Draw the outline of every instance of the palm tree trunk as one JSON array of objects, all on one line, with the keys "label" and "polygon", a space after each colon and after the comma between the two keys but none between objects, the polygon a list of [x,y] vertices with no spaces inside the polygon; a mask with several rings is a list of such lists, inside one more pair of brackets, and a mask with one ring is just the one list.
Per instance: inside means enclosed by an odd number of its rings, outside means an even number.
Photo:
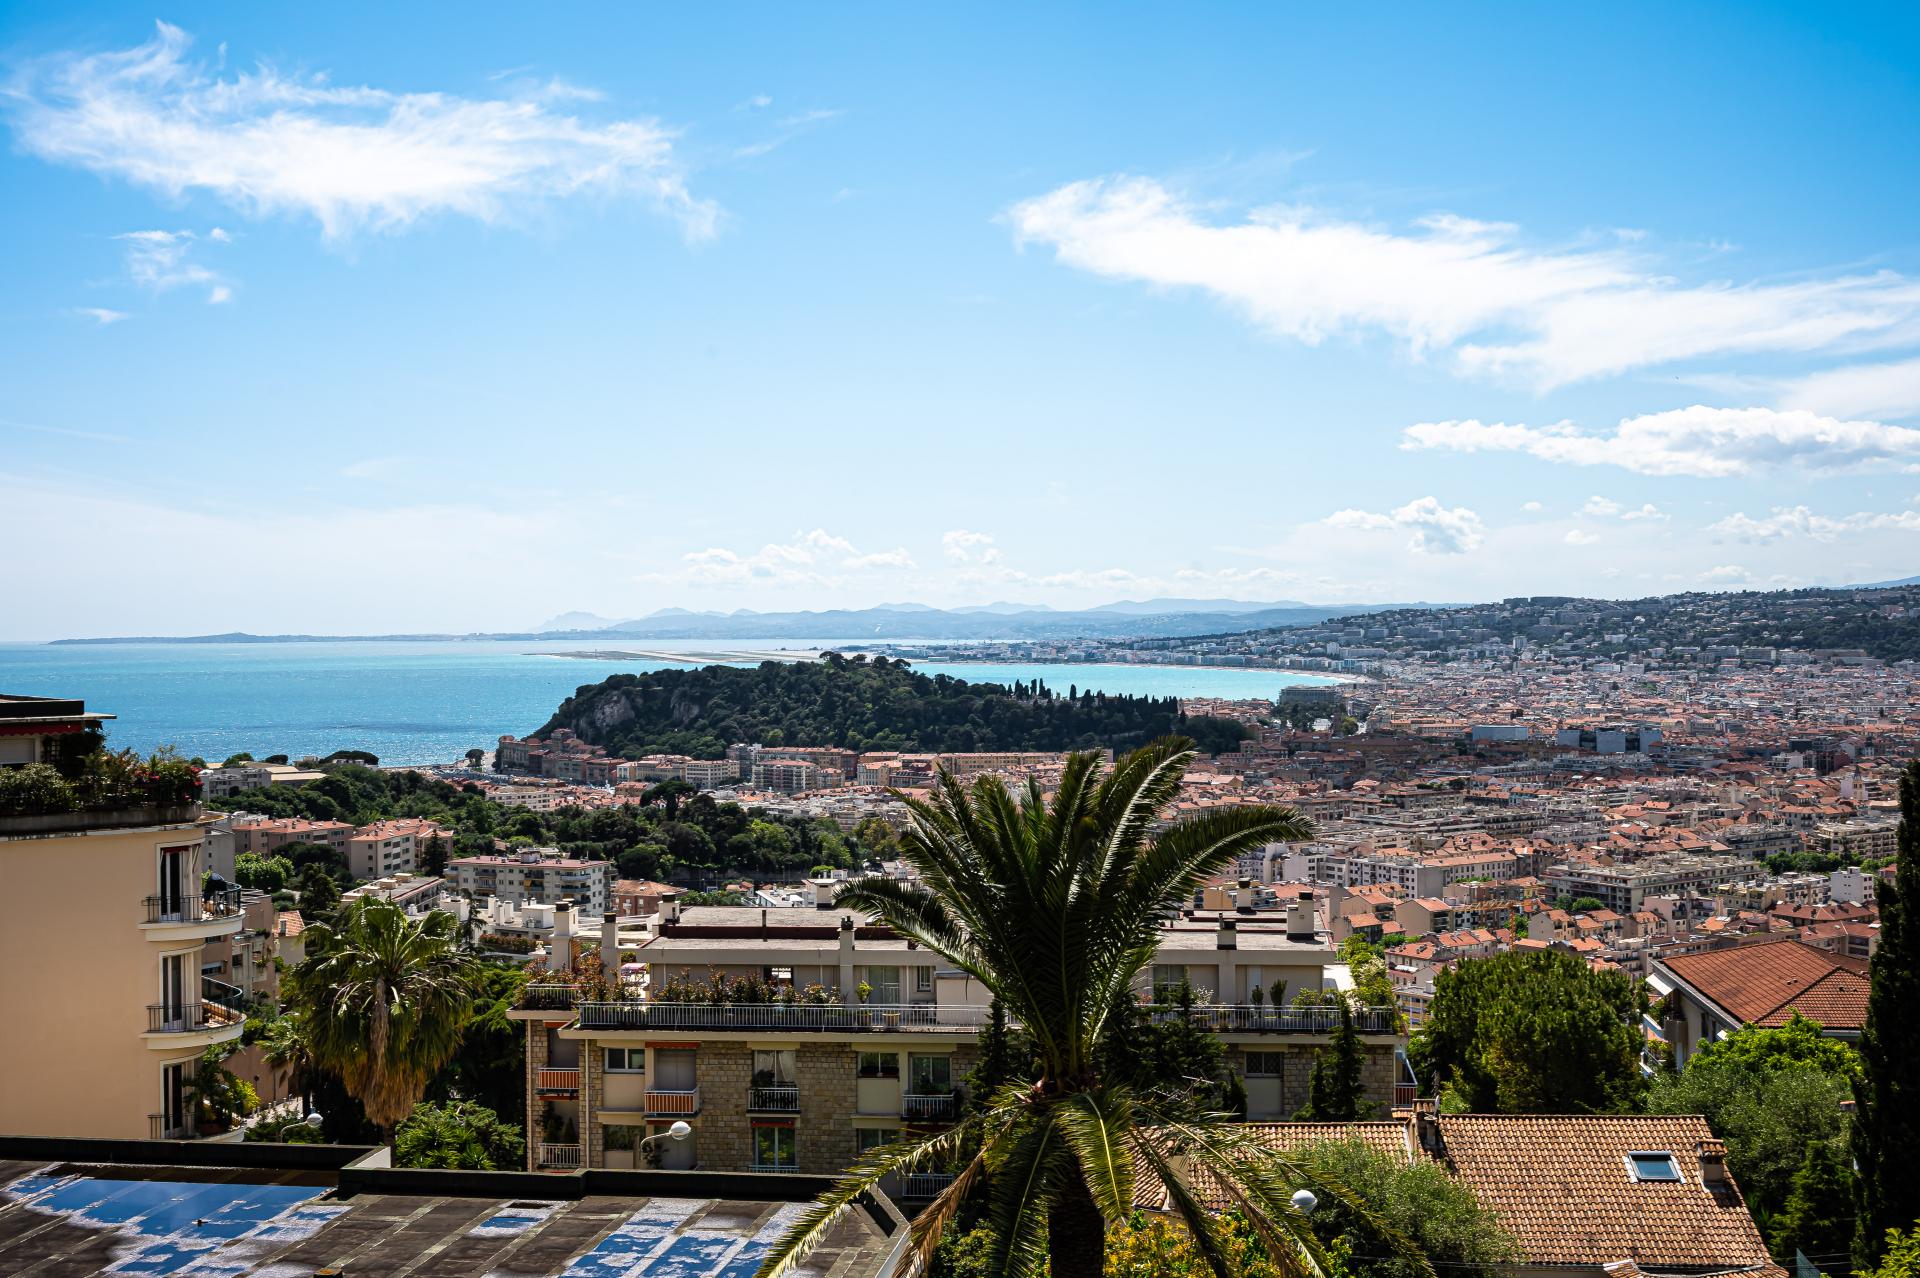
[{"label": "palm tree trunk", "polygon": [[1100,1278],[1103,1271],[1105,1222],[1094,1201],[1082,1175],[1076,1167],[1071,1174],[1049,1218],[1049,1254],[1050,1278]]}]

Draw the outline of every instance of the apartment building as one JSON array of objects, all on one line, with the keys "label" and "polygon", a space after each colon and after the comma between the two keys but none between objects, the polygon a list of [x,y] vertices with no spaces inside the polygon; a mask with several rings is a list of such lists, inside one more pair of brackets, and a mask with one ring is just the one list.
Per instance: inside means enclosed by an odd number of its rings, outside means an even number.
[{"label": "apartment building", "polygon": [[[616,940],[614,915],[603,916],[601,949],[619,948],[641,967],[615,999],[589,1000],[558,980],[532,985],[515,1017],[527,1021],[529,1168],[619,1167],[657,1156],[663,1166],[736,1171],[837,1172],[870,1146],[952,1121],[960,1114],[989,1000],[975,982],[888,929],[840,911],[667,906],[657,933],[636,946]],[[1140,992],[1186,980],[1212,1000],[1201,1014],[1223,1041],[1230,1067],[1244,1076],[1252,1116],[1278,1118],[1303,1104],[1314,1056],[1329,1040],[1336,1018],[1331,1009],[1274,1006],[1300,990],[1343,986],[1351,980],[1329,940],[1311,930],[1310,913],[1294,927],[1182,922],[1164,931],[1156,963],[1141,975]],[[1404,1098],[1403,1043],[1392,1008],[1360,1012],[1369,1096],[1385,1105]],[[783,992],[772,1001],[711,1001],[715,980]],[[694,1126],[689,1140],[640,1144],[677,1120]],[[931,1196],[939,1176],[897,1187],[911,1201]],[[1278,996],[1253,1006],[1246,999],[1256,985]]]},{"label": "apartment building", "polygon": [[[203,893],[204,832],[209,822],[195,803],[158,807],[131,793],[97,802],[81,810],[49,815],[0,814],[0,872],[20,907],[0,930],[0,952],[16,979],[0,982],[0,1079],[0,1130],[15,1135],[137,1139],[193,1136],[187,1087],[197,1055],[209,1045],[237,1040],[243,1029],[242,993],[231,985],[202,977],[203,952],[210,942],[230,941],[244,927],[239,890]],[[76,761],[74,756],[99,747],[98,725],[111,715],[87,712],[80,700],[0,698],[0,738],[12,763]]]},{"label": "apartment building", "polygon": [[450,843],[451,835],[433,822],[422,819],[407,818],[377,822],[355,829],[345,844],[349,870],[357,880],[376,880],[396,875],[416,873],[423,859],[428,842],[437,835]]},{"label": "apartment building", "polygon": [[1608,866],[1568,864],[1551,869],[1542,876],[1554,895],[1597,898],[1604,907],[1621,914],[1640,913],[1648,897],[1675,896],[1712,896],[1716,890],[1730,884],[1753,881],[1764,872],[1737,856],[1655,856],[1634,864]]},{"label": "apartment building", "polygon": [[356,828],[349,823],[337,821],[319,821],[300,818],[271,818],[255,816],[237,816],[221,823],[232,835],[232,850],[235,855],[248,853],[268,857],[289,843],[303,843],[327,846],[344,854]]},{"label": "apartment building", "polygon": [[301,785],[322,779],[327,773],[297,767],[292,765],[248,762],[229,767],[203,769],[201,774],[202,792],[205,799],[223,799],[242,791],[278,785]]},{"label": "apartment building", "polygon": [[457,892],[475,899],[491,896],[510,902],[541,901],[551,903],[570,898],[588,917],[596,917],[607,909],[614,877],[612,862],[573,859],[552,848],[532,848],[509,854],[493,854],[450,860],[446,876]]}]

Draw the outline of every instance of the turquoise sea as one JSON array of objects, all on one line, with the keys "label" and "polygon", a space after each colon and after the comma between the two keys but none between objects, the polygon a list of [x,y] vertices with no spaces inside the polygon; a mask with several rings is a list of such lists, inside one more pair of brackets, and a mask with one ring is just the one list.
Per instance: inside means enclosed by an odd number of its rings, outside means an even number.
[{"label": "turquoise sea", "polygon": [[[573,690],[614,673],[696,664],[661,660],[568,658],[550,655],[593,646],[577,639],[564,641],[332,642],[249,644],[0,645],[0,693],[82,697],[90,709],[113,714],[109,742],[145,751],[169,742],[186,754],[217,760],[234,753],[308,755],[349,748],[366,750],[391,763],[451,762],[471,747],[490,748],[501,733],[523,734],[537,729]],[[1273,671],[1171,666],[1028,664],[915,661],[915,669],[975,681],[1006,682],[1039,678],[1064,692],[1071,685],[1119,694],[1274,698],[1285,685],[1327,682],[1319,677]],[[836,645],[812,641],[737,643],[652,640],[625,645],[663,652],[815,650]]]}]

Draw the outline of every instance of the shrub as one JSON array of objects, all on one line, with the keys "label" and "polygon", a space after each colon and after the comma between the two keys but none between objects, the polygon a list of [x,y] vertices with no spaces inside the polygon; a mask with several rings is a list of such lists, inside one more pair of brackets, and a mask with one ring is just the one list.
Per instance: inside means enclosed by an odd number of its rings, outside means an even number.
[{"label": "shrub", "polygon": [[51,765],[35,763],[22,766],[0,770],[0,816],[19,816],[57,814],[75,811],[79,803],[75,790]]}]

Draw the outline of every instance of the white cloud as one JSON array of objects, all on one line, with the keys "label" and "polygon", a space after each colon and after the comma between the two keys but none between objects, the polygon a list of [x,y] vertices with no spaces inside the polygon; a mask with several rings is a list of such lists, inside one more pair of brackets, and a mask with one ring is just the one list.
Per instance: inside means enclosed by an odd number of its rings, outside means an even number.
[{"label": "white cloud", "polygon": [[1019,242],[1048,245],[1068,265],[1107,277],[1204,290],[1270,332],[1313,344],[1335,335],[1380,332],[1406,343],[1415,355],[1450,351],[1460,372],[1517,375],[1543,388],[1672,361],[1745,352],[1808,352],[1864,348],[1920,340],[1920,283],[1891,272],[1775,283],[1680,285],[1640,254],[1623,246],[1555,250],[1524,246],[1515,227],[1438,213],[1407,230],[1387,229],[1286,207],[1261,208],[1239,223],[1218,223],[1165,185],[1151,179],[1118,177],[1076,182],[1013,206],[1007,216]]},{"label": "white cloud", "polygon": [[1636,509],[1627,508],[1615,501],[1603,496],[1596,495],[1589,498],[1582,508],[1582,514],[1597,518],[1617,518],[1624,521],[1655,520],[1666,520],[1671,517],[1649,502]]},{"label": "white cloud", "polygon": [[190,231],[145,230],[119,234],[115,238],[125,244],[125,264],[129,278],[137,285],[157,293],[184,286],[205,287],[210,304],[230,301],[231,289],[217,273],[190,258],[197,237]]},{"label": "white cloud", "polygon": [[1839,420],[1802,410],[1712,408],[1697,406],[1623,419],[1610,434],[1585,433],[1568,421],[1541,427],[1467,420],[1419,423],[1404,430],[1402,449],[1437,449],[1460,452],[1521,452],[1546,461],[1579,465],[1616,465],[1645,475],[1731,477],[1771,467],[1833,471],[1920,460],[1920,430],[1861,420]]},{"label": "white cloud", "polygon": [[1860,512],[1843,516],[1825,516],[1801,505],[1792,507],[1776,507],[1765,517],[1752,517],[1740,511],[1709,526],[1707,531],[1745,542],[1763,543],[1791,537],[1806,537],[1821,541],[1831,541],[1844,534],[1865,531],[1901,531],[1920,532],[1920,510],[1889,513]]},{"label": "white cloud", "polygon": [[72,310],[73,315],[94,320],[100,326],[107,326],[130,318],[126,312],[100,307],[79,307]]},{"label": "white cloud", "polygon": [[718,206],[691,196],[673,156],[673,133],[651,118],[592,123],[551,109],[554,97],[580,98],[556,82],[517,97],[490,99],[330,85],[323,75],[288,75],[266,65],[230,77],[187,57],[189,36],[163,21],[151,41],[132,49],[89,55],[64,54],[29,64],[6,89],[3,101],[23,148],[46,159],[118,177],[175,196],[204,190],[248,214],[306,213],[332,238],[363,228],[400,229],[427,215],[452,213],[492,222],[523,201],[591,193],[640,195],[672,215],[692,240],[716,230]]},{"label": "white cloud", "polygon": [[1447,509],[1433,496],[1426,496],[1386,513],[1349,509],[1335,512],[1322,522],[1331,527],[1364,531],[1408,530],[1411,534],[1406,546],[1413,552],[1434,554],[1460,554],[1473,551],[1484,541],[1484,524],[1477,513],[1464,507]]},{"label": "white cloud", "polygon": [[640,574],[639,580],[662,584],[696,587],[750,586],[761,588],[839,588],[847,584],[850,574],[911,570],[918,566],[905,548],[863,554],[849,539],[817,528],[795,535],[790,542],[764,544],[759,550],[745,555],[726,548],[712,547],[687,553],[676,570]]},{"label": "white cloud", "polygon": [[1724,583],[1737,583],[1751,580],[1751,573],[1745,567],[1737,565],[1720,565],[1708,569],[1700,574],[1702,579],[1709,582]]},{"label": "white cloud", "polygon": [[946,532],[942,537],[943,552],[948,559],[964,563],[989,563],[999,561],[1000,551],[993,546],[994,538],[990,535],[971,530],[957,529]]},{"label": "white cloud", "polygon": [[1544,507],[1542,503],[1536,500],[1531,500],[1522,504],[1521,510],[1526,513],[1539,513],[1543,511]]},{"label": "white cloud", "polygon": [[1568,544],[1578,546],[1584,546],[1598,543],[1601,539],[1598,535],[1578,528],[1568,530],[1563,540]]},{"label": "white cloud", "polygon": [[1834,414],[1903,418],[1920,415],[1920,358],[1894,362],[1853,365],[1820,372],[1780,385],[1779,400],[1781,406]]}]

